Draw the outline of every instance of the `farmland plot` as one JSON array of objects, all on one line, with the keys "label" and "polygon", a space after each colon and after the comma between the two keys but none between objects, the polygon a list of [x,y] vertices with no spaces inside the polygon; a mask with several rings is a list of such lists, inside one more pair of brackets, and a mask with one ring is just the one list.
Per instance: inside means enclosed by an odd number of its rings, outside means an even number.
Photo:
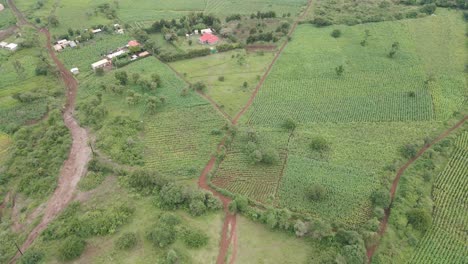
[{"label": "farmland plot", "polygon": [[[286,118],[291,117],[301,123],[332,122],[348,123],[353,122],[386,121],[424,121],[447,118],[448,114],[459,108],[463,99],[461,95],[466,94],[466,81],[463,76],[463,64],[457,63],[449,74],[439,76],[437,71],[429,70],[426,66],[427,57],[459,56],[462,61],[467,51],[459,48],[463,43],[463,20],[451,11],[442,11],[438,18],[428,17],[423,19],[369,24],[350,27],[344,26],[336,27],[342,30],[342,36],[336,39],[330,36],[332,28],[318,28],[308,25],[301,25],[295,33],[292,40],[276,64],[249,111],[249,122],[260,125],[277,126]],[[420,43],[428,40],[418,37],[423,35],[429,35],[437,41],[443,41],[449,36],[455,40],[447,43],[447,47],[434,49],[427,53],[418,51]],[[400,48],[394,59],[387,57],[393,42],[399,42]],[[437,101],[451,107],[447,110],[433,105],[434,92]],[[431,63],[438,64],[431,69],[445,67],[445,63],[430,59]],[[433,82],[441,81],[445,86],[438,89],[431,88]],[[334,70],[341,64],[344,68],[344,72],[340,77]],[[360,43],[364,39],[366,29],[370,35],[364,48]],[[413,34],[416,27],[420,34]],[[438,27],[439,23],[444,23],[444,27]]]},{"label": "farmland plot", "polygon": [[455,149],[448,163],[443,171],[436,177],[433,189],[433,198],[434,202],[433,221],[432,227],[426,233],[419,243],[415,252],[409,263],[466,263],[467,259],[466,252],[467,240],[466,227],[468,223],[467,201],[468,187],[468,132],[463,133],[465,134],[460,135],[455,144]]},{"label": "farmland plot", "polygon": [[302,7],[303,7],[307,4],[307,0],[261,0],[257,1],[239,0],[233,0],[229,1],[221,0],[208,0],[206,7],[205,12],[226,15],[236,13],[245,14],[249,14],[254,13],[258,11],[263,12],[271,11],[275,11],[278,16],[289,13],[293,16],[298,14]]}]

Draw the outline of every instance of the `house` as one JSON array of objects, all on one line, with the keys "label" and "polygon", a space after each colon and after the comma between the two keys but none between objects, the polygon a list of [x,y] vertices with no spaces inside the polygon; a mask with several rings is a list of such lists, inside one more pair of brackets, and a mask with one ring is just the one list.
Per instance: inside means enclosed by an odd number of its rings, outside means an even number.
[{"label": "house", "polygon": [[116,57],[120,56],[126,53],[126,51],[125,50],[121,50],[116,52],[115,52],[106,56],[107,58],[111,60],[112,59]]},{"label": "house", "polygon": [[57,41],[57,45],[58,44],[60,45],[64,48],[69,45],[69,42],[71,42],[66,39],[61,40]]},{"label": "house", "polygon": [[79,69],[75,67],[76,68],[72,68],[70,71],[72,74],[77,75],[79,74]]},{"label": "house", "polygon": [[151,54],[147,51],[146,51],[139,53],[138,56],[139,57],[141,58],[149,56]]},{"label": "house", "polygon": [[0,42],[0,48],[4,48],[9,44],[7,42]]},{"label": "house", "polygon": [[204,44],[213,45],[218,43],[219,39],[218,37],[212,34],[208,33],[207,34],[203,34],[199,39],[199,43],[202,44]]},{"label": "house", "polygon": [[57,52],[61,51],[63,49],[62,45],[58,44],[57,44],[53,46],[54,50]]},{"label": "house", "polygon": [[11,51],[16,51],[18,47],[18,44],[13,43],[9,43],[11,44],[6,45],[5,49],[6,48]]},{"label": "house", "polygon": [[128,47],[136,47],[140,46],[140,43],[139,42],[135,40],[132,40],[128,42]]},{"label": "house", "polygon": [[205,34],[211,34],[214,32],[209,28],[205,29],[200,30],[200,31],[202,35]]},{"label": "house", "polygon": [[91,66],[94,71],[96,71],[96,69],[98,69],[108,67],[112,65],[112,61],[107,59],[102,59],[104,60],[101,60],[92,64]]},{"label": "house", "polygon": [[77,47],[77,45],[75,41],[70,41],[69,44],[70,47],[73,48]]},{"label": "house", "polygon": [[102,30],[100,29],[95,29],[91,31],[93,32],[91,33],[96,34],[102,32]]},{"label": "house", "polygon": [[115,32],[119,34],[124,34],[124,30],[123,29],[119,29]]}]

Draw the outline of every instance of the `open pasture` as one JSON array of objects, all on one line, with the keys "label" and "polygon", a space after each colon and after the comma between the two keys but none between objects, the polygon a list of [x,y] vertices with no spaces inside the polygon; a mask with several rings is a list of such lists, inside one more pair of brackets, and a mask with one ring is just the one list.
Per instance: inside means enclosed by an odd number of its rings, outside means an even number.
[{"label": "open pasture", "polygon": [[[461,14],[455,11],[442,10],[438,15],[416,20],[409,20],[368,24],[355,26],[337,26],[342,32],[342,37],[336,38],[330,36],[333,28],[316,28],[310,25],[300,25],[292,39],[276,64],[254,102],[248,114],[248,121],[253,124],[272,126],[277,126],[289,116],[300,123],[333,122],[345,123],[354,122],[402,121],[416,121],[443,120],[459,108],[466,93],[466,81],[464,77],[464,28]],[[394,58],[388,57],[393,42],[398,42],[400,47]],[[370,35],[365,46],[360,45],[367,29]],[[334,69],[342,65],[345,73],[338,75]],[[448,58],[453,58],[455,63],[444,63]],[[436,61],[431,57],[438,58],[446,57],[443,61]],[[435,44],[427,44],[429,35]],[[451,39],[443,45],[438,45],[447,39]],[[426,51],[421,51],[421,47],[427,46]]]},{"label": "open pasture", "polygon": [[[252,91],[255,87],[260,77],[264,73],[273,56],[273,53],[258,54],[254,53],[250,54],[243,51],[232,51],[194,59],[175,62],[170,64],[179,72],[183,74],[190,83],[202,82],[207,85],[207,89],[206,93],[224,109],[229,115],[234,116],[247,101],[250,97]],[[242,86],[247,81],[247,87]]]}]

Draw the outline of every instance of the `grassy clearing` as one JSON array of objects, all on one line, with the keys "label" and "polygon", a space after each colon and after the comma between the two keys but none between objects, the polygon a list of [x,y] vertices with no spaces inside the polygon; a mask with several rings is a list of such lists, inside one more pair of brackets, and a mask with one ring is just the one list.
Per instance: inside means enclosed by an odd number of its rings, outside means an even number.
[{"label": "grassy clearing", "polygon": [[[297,239],[292,235],[281,232],[269,230],[266,226],[258,223],[255,223],[241,216],[239,216],[237,220],[237,241],[238,249],[236,259],[237,264],[238,263],[305,263],[311,250],[310,243],[303,239]],[[316,259],[320,259],[320,253],[319,253],[314,256]]]},{"label": "grassy clearing", "polygon": [[0,12],[0,30],[3,29],[7,28],[13,25],[15,25],[16,21],[16,18],[13,13],[10,9],[6,3],[6,0],[1,0],[0,3],[1,4],[3,5],[5,9],[4,10]]},{"label": "grassy clearing", "polygon": [[436,177],[433,189],[433,198],[434,202],[433,221],[432,227],[427,232],[420,241],[409,263],[439,263],[443,262],[452,263],[463,263],[466,259],[466,233],[463,231],[467,224],[468,214],[465,209],[466,205],[464,198],[468,192],[468,184],[466,175],[468,175],[468,131],[458,137],[455,143],[455,149],[448,163],[443,171]]},{"label": "grassy clearing", "polygon": [[[330,122],[386,121],[424,121],[436,119],[444,120],[460,107],[466,93],[463,62],[467,51],[463,48],[464,38],[464,27],[461,15],[458,11],[440,10],[437,15],[417,20],[410,20],[369,24],[350,27],[339,25],[343,35],[337,39],[330,36],[333,28],[318,28],[308,25],[303,25],[298,28],[292,40],[277,63],[255,101],[248,115],[251,123],[262,125],[276,126],[289,116],[301,123]],[[393,60],[387,56],[394,41],[399,41],[400,49]],[[428,35],[437,43],[450,39],[442,48],[436,44],[419,44],[428,42],[427,37],[421,38]],[[438,57],[454,58],[454,63],[449,64],[431,59]],[[370,36],[365,47],[359,45],[365,35],[365,30],[369,30]],[[343,64],[345,71],[341,77],[336,74],[335,68]],[[421,45],[427,47],[426,51],[418,51]],[[442,103],[446,108],[437,106],[438,102]],[[439,70],[428,70],[428,67]],[[417,29],[419,34],[413,34]]]},{"label": "grassy clearing", "polygon": [[[260,77],[264,73],[274,54],[268,53],[262,54],[249,54],[244,51],[230,51],[232,52],[221,53],[205,57],[171,63],[171,66],[184,75],[190,83],[202,82],[206,84],[208,88],[206,93],[221,106],[231,116],[235,115],[248,100]],[[244,82],[247,82],[247,87],[242,86]],[[225,80],[220,80],[223,76]]]}]

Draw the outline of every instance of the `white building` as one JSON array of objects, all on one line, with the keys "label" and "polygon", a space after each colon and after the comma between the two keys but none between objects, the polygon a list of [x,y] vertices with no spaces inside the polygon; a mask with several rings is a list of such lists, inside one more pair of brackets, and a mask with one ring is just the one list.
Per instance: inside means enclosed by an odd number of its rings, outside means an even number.
[{"label": "white building", "polygon": [[70,44],[68,43],[71,42],[66,39],[64,39],[62,40],[57,41],[57,44],[62,45],[64,47],[65,47]]},{"label": "white building", "polygon": [[57,52],[62,50],[63,49],[62,45],[58,44],[57,44],[53,46],[54,50]]},{"label": "white building", "polygon": [[11,44],[6,45],[5,49],[6,48],[11,51],[16,51],[18,47],[18,44],[13,43],[9,43]]},{"label": "white building", "polygon": [[201,30],[201,34],[205,34],[206,33],[211,34],[214,32],[209,28],[205,29],[203,29]]},{"label": "white building", "polygon": [[73,48],[77,47],[77,45],[75,41],[70,41],[69,44],[70,47]]},{"label": "white building", "polygon": [[91,66],[93,70],[99,69],[100,68],[104,68],[109,66],[112,65],[112,61],[111,61],[107,59],[102,59],[104,60],[101,60],[92,64]]},{"label": "white building", "polygon": [[72,68],[70,71],[72,74],[77,75],[79,74],[79,69],[75,67],[76,68]]},{"label": "white building", "polygon": [[96,34],[102,32],[102,30],[100,29],[95,29],[91,31],[93,32],[91,33]]},{"label": "white building", "polygon": [[4,48],[9,44],[7,42],[0,42],[0,48]]},{"label": "white building", "polygon": [[126,52],[125,50],[121,50],[116,52],[115,52],[106,56],[108,59],[112,59],[121,55],[125,54]]}]

